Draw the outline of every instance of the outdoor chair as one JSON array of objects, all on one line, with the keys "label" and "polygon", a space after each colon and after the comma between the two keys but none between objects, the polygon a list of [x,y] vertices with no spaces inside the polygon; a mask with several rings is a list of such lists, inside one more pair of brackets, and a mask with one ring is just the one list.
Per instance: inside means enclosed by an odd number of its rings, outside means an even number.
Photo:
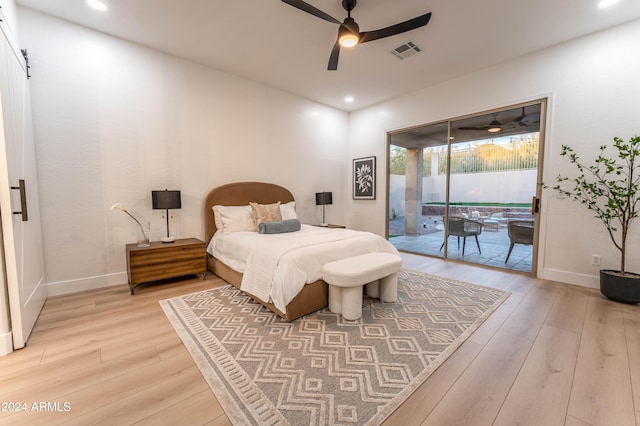
[{"label": "outdoor chair", "polygon": [[[481,253],[481,251],[478,240],[478,235],[481,235],[483,224],[480,222],[462,217],[450,217],[448,219],[448,225],[446,229],[447,234],[444,240],[447,240],[449,236],[454,236],[458,237],[458,251],[460,247],[460,237],[463,238],[462,256],[464,256],[466,242],[466,238],[471,236],[475,237],[479,252]],[[440,249],[441,251],[444,246],[444,241]]]},{"label": "outdoor chair", "polygon": [[507,257],[506,258],[505,263],[507,263],[515,244],[531,245],[533,244],[534,226],[534,221],[510,221],[508,224],[508,234],[511,242]]}]

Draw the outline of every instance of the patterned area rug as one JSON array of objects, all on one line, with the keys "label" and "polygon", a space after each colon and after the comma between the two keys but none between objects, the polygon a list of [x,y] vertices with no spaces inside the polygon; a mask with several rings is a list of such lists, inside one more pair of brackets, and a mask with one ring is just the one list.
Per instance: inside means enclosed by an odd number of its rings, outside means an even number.
[{"label": "patterned area rug", "polygon": [[442,278],[410,270],[401,270],[398,279],[398,303],[382,303],[377,299],[364,298],[362,319],[349,321],[325,309],[292,322],[286,322],[229,285],[214,289],[161,301],[161,306],[234,425],[378,425],[395,410],[508,297],[510,293]]}]

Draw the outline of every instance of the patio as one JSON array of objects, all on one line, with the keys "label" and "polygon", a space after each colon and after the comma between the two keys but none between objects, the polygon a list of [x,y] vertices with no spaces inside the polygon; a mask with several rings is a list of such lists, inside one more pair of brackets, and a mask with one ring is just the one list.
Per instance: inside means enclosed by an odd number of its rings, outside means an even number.
[{"label": "patio", "polygon": [[[478,252],[475,238],[468,236],[464,258],[462,254],[462,238],[460,242],[460,250],[457,245],[457,238],[453,236],[449,237],[448,248],[448,258],[477,264],[530,273],[532,268],[532,246],[519,244],[515,245],[509,259],[508,263],[505,263],[510,244],[506,225],[502,225],[496,230],[490,230],[484,227],[478,239],[482,253]],[[389,234],[389,240],[398,250],[412,253],[429,255],[439,257],[444,257],[444,250],[440,250],[444,236],[444,227],[441,218],[436,216],[422,216],[422,222],[425,232],[418,236],[395,235],[393,231],[398,229],[390,221]]]}]

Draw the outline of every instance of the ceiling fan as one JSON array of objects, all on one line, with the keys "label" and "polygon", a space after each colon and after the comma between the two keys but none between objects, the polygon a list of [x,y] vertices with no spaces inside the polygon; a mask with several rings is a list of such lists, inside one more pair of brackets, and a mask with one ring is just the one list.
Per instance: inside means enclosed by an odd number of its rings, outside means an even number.
[{"label": "ceiling fan", "polygon": [[497,119],[497,113],[493,115],[493,120],[489,123],[484,125],[476,126],[459,127],[458,130],[472,130],[487,131],[492,133],[496,133],[501,131],[504,123],[500,123]]},{"label": "ceiling fan", "polygon": [[341,47],[352,47],[359,44],[391,36],[412,30],[426,25],[430,21],[431,13],[428,13],[392,26],[373,31],[360,32],[358,25],[351,16],[351,12],[357,4],[357,0],[343,0],[342,5],[348,14],[343,23],[302,0],[282,0],[283,2],[326,21],[340,25],[338,32],[338,37],[336,42],[332,49],[328,64],[328,70],[337,70],[338,60]]},{"label": "ceiling fan", "polygon": [[483,125],[475,126],[459,127],[458,130],[470,130],[487,131],[492,133],[496,133],[505,130],[512,130],[516,128],[522,128],[527,131],[535,131],[539,130],[540,117],[540,113],[535,113],[525,114],[525,108],[523,107],[520,115],[512,120],[502,123],[497,120],[497,113],[493,115],[493,119],[490,123]]}]

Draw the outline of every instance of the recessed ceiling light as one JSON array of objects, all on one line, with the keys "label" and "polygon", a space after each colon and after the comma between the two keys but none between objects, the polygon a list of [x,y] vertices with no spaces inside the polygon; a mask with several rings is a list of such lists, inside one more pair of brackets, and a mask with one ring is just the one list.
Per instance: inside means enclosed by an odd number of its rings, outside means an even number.
[{"label": "recessed ceiling light", "polygon": [[102,11],[107,11],[108,9],[108,7],[102,2],[98,0],[87,0],[87,4],[91,7],[97,10]]},{"label": "recessed ceiling light", "polygon": [[352,96],[346,96],[344,99],[345,102],[350,103],[354,101],[354,97]]},{"label": "recessed ceiling light", "polygon": [[599,8],[606,8],[615,4],[619,2],[619,0],[600,0],[597,6]]}]

